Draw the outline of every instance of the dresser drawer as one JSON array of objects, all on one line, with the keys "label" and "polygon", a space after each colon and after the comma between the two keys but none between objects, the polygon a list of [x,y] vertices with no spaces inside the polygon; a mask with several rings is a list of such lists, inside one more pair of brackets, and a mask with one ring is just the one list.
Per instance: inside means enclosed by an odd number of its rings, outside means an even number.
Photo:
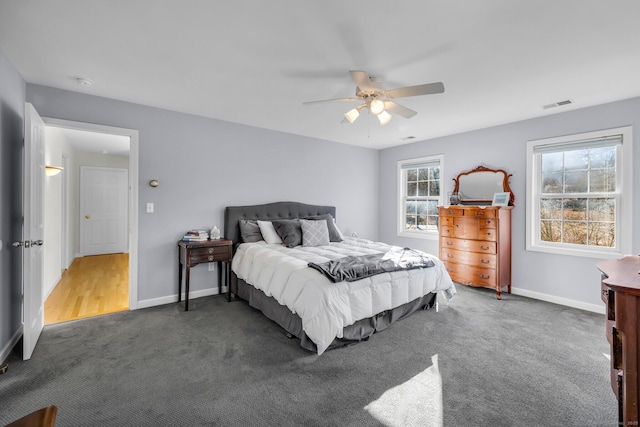
[{"label": "dresser drawer", "polygon": [[451,277],[455,281],[467,285],[482,287],[491,287],[495,288],[497,283],[496,273],[496,269],[486,269],[474,267],[464,264],[458,264],[451,262],[444,261],[445,266]]},{"label": "dresser drawer", "polygon": [[495,254],[486,254],[469,252],[443,248],[441,252],[441,260],[453,263],[464,264],[472,266],[476,265],[487,268],[495,269],[497,265],[497,258]]},{"label": "dresser drawer", "polygon": [[455,217],[454,220],[454,235],[456,238],[469,239],[478,239],[478,222],[475,218],[459,217]]},{"label": "dresser drawer", "polygon": [[440,236],[443,237],[453,237],[454,235],[454,227],[452,226],[446,226],[440,225]]},{"label": "dresser drawer", "polygon": [[481,240],[492,241],[496,241],[497,239],[497,232],[495,228],[480,228],[478,232],[478,238]]},{"label": "dresser drawer", "polygon": [[487,218],[495,218],[497,215],[497,210],[489,208],[482,209],[474,208],[465,208],[464,211],[464,217]]},{"label": "dresser drawer", "polygon": [[484,218],[482,218],[477,220],[480,228],[497,228],[498,219]]},{"label": "dresser drawer", "polygon": [[440,219],[440,226],[453,226],[454,224],[454,217],[452,216],[441,216]]},{"label": "dresser drawer", "polygon": [[215,247],[211,247],[195,248],[191,249],[190,254],[190,264],[206,262],[221,261],[225,261],[229,259],[230,255],[230,250],[229,246],[217,246]]},{"label": "dresser drawer", "polygon": [[443,237],[441,239],[441,249],[455,249],[473,252],[491,254],[496,254],[497,250],[497,245],[495,242],[450,238]]},{"label": "dresser drawer", "polygon": [[459,208],[453,207],[445,207],[441,206],[439,207],[438,208],[438,212],[440,217],[445,217],[462,216],[464,215],[464,211],[462,208],[458,207]]}]

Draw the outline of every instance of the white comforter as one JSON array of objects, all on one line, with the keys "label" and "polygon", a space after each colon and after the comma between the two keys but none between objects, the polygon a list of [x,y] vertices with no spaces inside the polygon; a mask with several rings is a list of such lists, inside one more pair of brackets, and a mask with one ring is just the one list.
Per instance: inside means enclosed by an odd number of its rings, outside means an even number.
[{"label": "white comforter", "polygon": [[343,328],[360,320],[399,306],[432,292],[442,291],[448,303],[456,292],[455,287],[443,264],[437,257],[430,255],[436,266],[432,268],[407,270],[381,274],[352,282],[333,283],[318,271],[308,267],[309,262],[321,263],[345,256],[387,252],[392,246],[382,243],[347,237],[343,242],[333,242],[328,246],[287,248],[279,244],[268,244],[264,241],[240,244],[232,261],[232,268],[237,276],[287,307],[301,318],[303,329],[317,346],[319,355],[323,353],[336,337],[341,338]]}]

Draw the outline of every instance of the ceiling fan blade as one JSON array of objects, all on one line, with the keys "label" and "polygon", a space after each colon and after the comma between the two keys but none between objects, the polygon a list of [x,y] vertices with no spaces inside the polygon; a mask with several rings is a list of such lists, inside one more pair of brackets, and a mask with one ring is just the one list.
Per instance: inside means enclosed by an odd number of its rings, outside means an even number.
[{"label": "ceiling fan blade", "polygon": [[436,83],[433,83],[413,86],[405,87],[398,88],[385,91],[385,96],[389,98],[398,98],[414,96],[444,93],[444,85],[441,81]]},{"label": "ceiling fan blade", "polygon": [[352,78],[357,85],[360,90],[364,92],[372,92],[376,90],[372,83],[369,76],[366,72],[362,71],[354,70],[349,71]]},{"label": "ceiling fan blade", "polygon": [[340,98],[323,100],[311,101],[303,102],[303,105],[309,105],[325,103],[334,102],[347,102],[360,101],[360,99],[355,97],[350,97],[348,98]]},{"label": "ceiling fan blade", "polygon": [[413,110],[396,103],[392,101],[384,101],[385,106],[385,110],[387,110],[399,115],[405,118],[410,118],[416,115],[418,113]]}]

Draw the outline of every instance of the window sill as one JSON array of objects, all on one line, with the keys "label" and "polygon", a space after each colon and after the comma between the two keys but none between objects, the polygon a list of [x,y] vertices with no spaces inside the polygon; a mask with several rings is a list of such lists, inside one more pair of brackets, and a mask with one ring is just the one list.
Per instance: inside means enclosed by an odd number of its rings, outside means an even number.
[{"label": "window sill", "polygon": [[557,247],[538,245],[527,245],[526,250],[529,251],[546,253],[560,255],[577,256],[587,258],[610,259],[615,259],[622,258],[624,254],[615,250],[604,250],[600,251],[594,250],[586,250],[577,248]]},{"label": "window sill", "polygon": [[431,240],[436,240],[440,237],[437,231],[402,231],[397,233],[397,237],[404,237],[424,239]]}]

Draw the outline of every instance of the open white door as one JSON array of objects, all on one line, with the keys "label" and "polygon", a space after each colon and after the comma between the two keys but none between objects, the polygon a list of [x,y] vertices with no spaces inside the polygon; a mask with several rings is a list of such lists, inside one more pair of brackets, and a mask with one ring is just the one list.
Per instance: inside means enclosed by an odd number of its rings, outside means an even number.
[{"label": "open white door", "polygon": [[23,208],[24,221],[23,232],[23,306],[23,359],[28,361],[31,357],[44,326],[43,263],[44,209],[45,149],[44,143],[45,124],[34,108],[30,103],[25,103],[25,136],[24,169]]}]

